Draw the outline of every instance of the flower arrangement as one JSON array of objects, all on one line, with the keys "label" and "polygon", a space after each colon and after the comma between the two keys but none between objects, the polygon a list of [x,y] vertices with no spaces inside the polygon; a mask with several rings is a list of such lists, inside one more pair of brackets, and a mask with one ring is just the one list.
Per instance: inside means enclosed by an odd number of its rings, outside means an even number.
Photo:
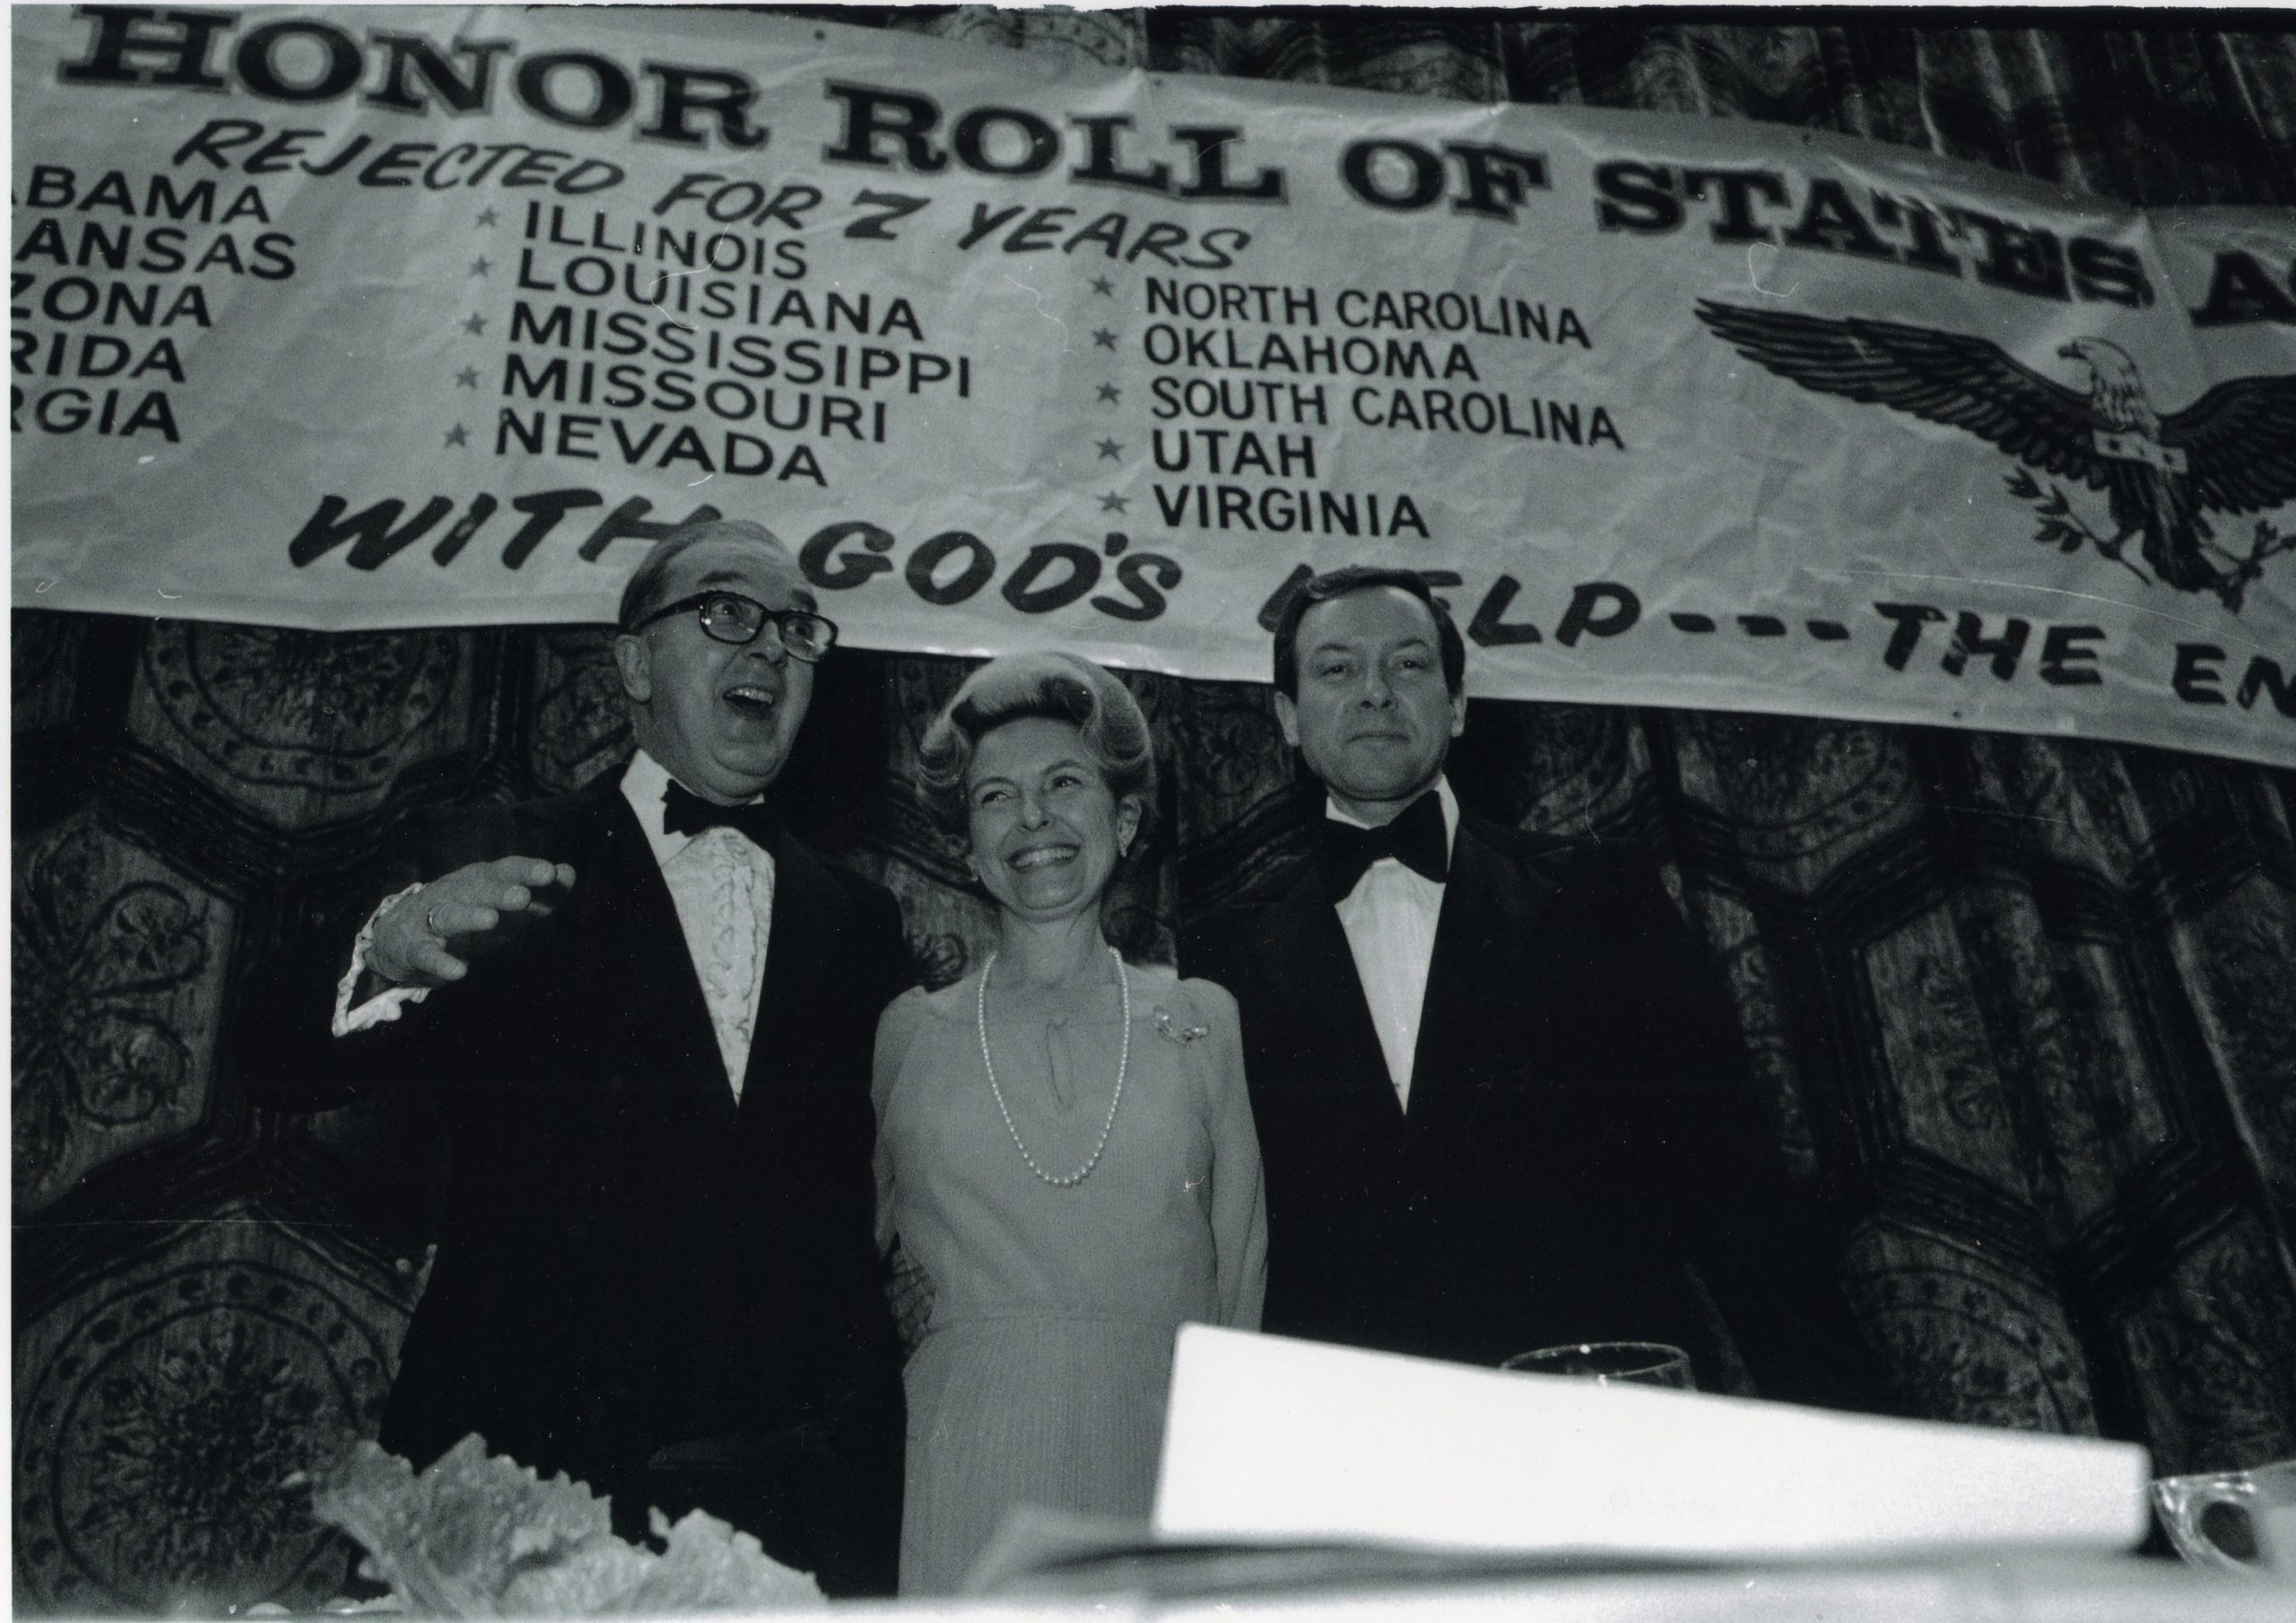
[{"label": "flower arrangement", "polygon": [[667,1546],[659,1555],[614,1536],[607,1500],[570,1478],[540,1479],[536,1471],[488,1452],[474,1433],[418,1476],[407,1462],[367,1441],[306,1476],[315,1518],[345,1531],[368,1551],[362,1575],[388,1584],[399,1609],[418,1615],[444,1618],[641,1616],[826,1605],[813,1578],[771,1560],[755,1539],[699,1510],[673,1523],[653,1511],[652,1532]]}]

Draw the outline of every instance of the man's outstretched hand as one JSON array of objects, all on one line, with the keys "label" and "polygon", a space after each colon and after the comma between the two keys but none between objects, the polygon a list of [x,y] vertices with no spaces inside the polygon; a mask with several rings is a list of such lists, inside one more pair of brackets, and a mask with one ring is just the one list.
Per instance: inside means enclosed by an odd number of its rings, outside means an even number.
[{"label": "man's outstretched hand", "polygon": [[392,985],[430,987],[457,981],[468,973],[469,959],[500,943],[517,926],[548,915],[563,901],[576,880],[572,866],[529,857],[507,856],[456,870],[392,905],[375,924],[366,968]]}]

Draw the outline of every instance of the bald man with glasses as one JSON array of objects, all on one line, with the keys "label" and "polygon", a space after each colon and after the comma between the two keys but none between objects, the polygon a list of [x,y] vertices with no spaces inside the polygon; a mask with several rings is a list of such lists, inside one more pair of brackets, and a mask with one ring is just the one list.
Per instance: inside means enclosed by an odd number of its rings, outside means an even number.
[{"label": "bald man with glasses", "polygon": [[889,894],[822,862],[785,829],[771,794],[810,705],[815,668],[837,639],[783,543],[757,524],[715,521],[682,527],[656,544],[624,590],[613,654],[638,747],[629,766],[565,798],[457,809],[427,823],[399,877],[439,876],[389,888],[355,938],[304,956],[306,987],[250,1007],[309,1011],[302,1022],[247,1034],[242,1068],[265,1103],[307,1110],[420,1089],[433,1095],[451,1138],[451,1178],[432,1271],[407,1336],[379,1440],[421,1467],[469,1432],[542,1473],[568,1472],[613,1497],[617,1528],[635,1535],[648,1508],[706,1508],[757,1534],[772,1555],[819,1575],[831,1594],[891,1593],[900,1488],[898,1358],[874,1239],[869,1062],[876,1016],[909,979],[899,913]]}]

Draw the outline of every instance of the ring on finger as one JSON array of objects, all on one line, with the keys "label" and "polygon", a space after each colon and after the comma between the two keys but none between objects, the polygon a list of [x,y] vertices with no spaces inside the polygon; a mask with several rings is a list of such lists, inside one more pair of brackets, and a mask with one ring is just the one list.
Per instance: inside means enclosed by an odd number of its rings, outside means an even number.
[{"label": "ring on finger", "polygon": [[425,927],[430,933],[443,940],[447,934],[438,922],[439,905],[434,903],[428,907],[424,916]]}]

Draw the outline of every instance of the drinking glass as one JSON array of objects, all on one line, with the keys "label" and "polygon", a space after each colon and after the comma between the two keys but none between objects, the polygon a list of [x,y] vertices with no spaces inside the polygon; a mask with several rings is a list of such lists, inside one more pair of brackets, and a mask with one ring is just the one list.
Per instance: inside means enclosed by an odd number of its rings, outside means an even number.
[{"label": "drinking glass", "polygon": [[1681,1348],[1658,1342],[1622,1341],[1578,1343],[1542,1349],[1509,1358],[1500,1367],[1506,1370],[1575,1378],[1600,1384],[1632,1384],[1695,1390],[1689,1356]]},{"label": "drinking glass", "polygon": [[2152,1498],[2174,1544],[2187,1561],[2253,1573],[2272,1573],[2296,1580],[2296,1461],[2285,1461],[2241,1471],[2161,1478],[2152,1483]]}]

